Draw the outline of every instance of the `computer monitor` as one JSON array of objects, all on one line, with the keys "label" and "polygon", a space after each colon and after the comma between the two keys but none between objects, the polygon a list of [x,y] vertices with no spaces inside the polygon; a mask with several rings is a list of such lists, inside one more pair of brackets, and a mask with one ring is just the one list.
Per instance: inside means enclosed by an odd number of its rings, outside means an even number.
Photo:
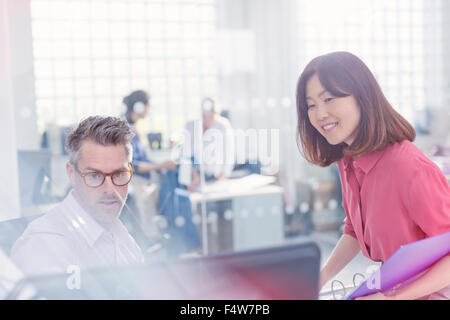
[{"label": "computer monitor", "polygon": [[20,196],[21,207],[24,207],[48,203],[51,192],[51,152],[48,150],[22,150],[18,152],[18,165]]},{"label": "computer monitor", "polygon": [[152,150],[160,150],[162,147],[162,134],[160,133],[148,133],[147,136],[147,140],[148,138],[149,145]]},{"label": "computer monitor", "polygon": [[169,261],[134,267],[83,271],[79,273],[79,288],[74,288],[67,284],[73,280],[74,274],[65,274],[24,279],[19,282],[8,298],[17,300],[25,289],[35,288],[35,294],[29,298],[64,299],[114,299],[199,300],[313,300],[318,299],[319,290],[320,250],[314,242],[307,241],[299,243],[260,249]]}]

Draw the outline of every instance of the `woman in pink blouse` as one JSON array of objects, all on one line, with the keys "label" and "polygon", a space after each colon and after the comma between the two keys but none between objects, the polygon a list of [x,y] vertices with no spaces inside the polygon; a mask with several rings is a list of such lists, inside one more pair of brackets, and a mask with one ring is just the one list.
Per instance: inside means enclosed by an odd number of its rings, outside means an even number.
[{"label": "woman in pink blouse", "polygon": [[[438,167],[430,160],[412,142],[415,137],[415,130],[387,101],[372,73],[359,58],[349,52],[335,52],[314,58],[300,76],[297,87],[298,139],[306,159],[310,162],[325,167],[337,162],[339,169],[346,215],[344,232],[321,272],[321,287],[343,269],[360,251],[367,257],[375,261],[384,262],[402,245],[450,231],[450,188],[445,177]],[[450,254],[430,267],[428,272],[410,284],[388,294],[379,293],[363,298],[372,299],[395,299],[450,298]]]}]

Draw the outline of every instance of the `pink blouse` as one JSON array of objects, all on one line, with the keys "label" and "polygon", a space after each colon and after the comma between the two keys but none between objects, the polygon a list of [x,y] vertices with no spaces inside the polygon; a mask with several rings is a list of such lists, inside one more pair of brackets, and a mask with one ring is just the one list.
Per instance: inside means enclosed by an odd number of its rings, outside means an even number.
[{"label": "pink blouse", "polygon": [[415,241],[450,231],[450,187],[440,169],[418,149],[411,141],[406,140],[389,146],[384,150],[365,155],[353,160],[349,157],[345,157],[338,162],[343,198],[343,203],[346,214],[344,233],[357,239],[365,256],[375,261],[384,262],[402,245]]}]

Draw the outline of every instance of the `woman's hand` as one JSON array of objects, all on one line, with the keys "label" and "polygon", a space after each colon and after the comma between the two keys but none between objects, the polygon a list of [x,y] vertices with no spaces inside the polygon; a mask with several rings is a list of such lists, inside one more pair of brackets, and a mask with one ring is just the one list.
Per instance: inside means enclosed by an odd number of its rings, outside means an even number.
[{"label": "woman's hand", "polygon": [[332,252],[320,274],[320,289],[322,290],[323,286],[330,280],[340,272],[361,250],[357,239],[347,234],[343,234],[335,247]]},{"label": "woman's hand", "polygon": [[325,284],[329,281],[328,277],[325,276],[323,270],[320,274],[320,282],[319,286],[320,290],[322,290]]}]

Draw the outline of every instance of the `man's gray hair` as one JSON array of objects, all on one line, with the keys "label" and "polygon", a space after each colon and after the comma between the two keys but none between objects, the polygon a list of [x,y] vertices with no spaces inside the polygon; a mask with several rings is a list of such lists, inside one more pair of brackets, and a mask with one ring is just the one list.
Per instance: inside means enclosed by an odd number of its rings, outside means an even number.
[{"label": "man's gray hair", "polygon": [[104,146],[117,145],[124,145],[127,155],[131,161],[132,150],[131,141],[134,135],[134,134],[126,121],[116,117],[91,116],[81,121],[77,127],[67,136],[66,143],[66,150],[68,151],[71,163],[76,164],[80,159],[80,151],[82,142],[88,140]]}]

